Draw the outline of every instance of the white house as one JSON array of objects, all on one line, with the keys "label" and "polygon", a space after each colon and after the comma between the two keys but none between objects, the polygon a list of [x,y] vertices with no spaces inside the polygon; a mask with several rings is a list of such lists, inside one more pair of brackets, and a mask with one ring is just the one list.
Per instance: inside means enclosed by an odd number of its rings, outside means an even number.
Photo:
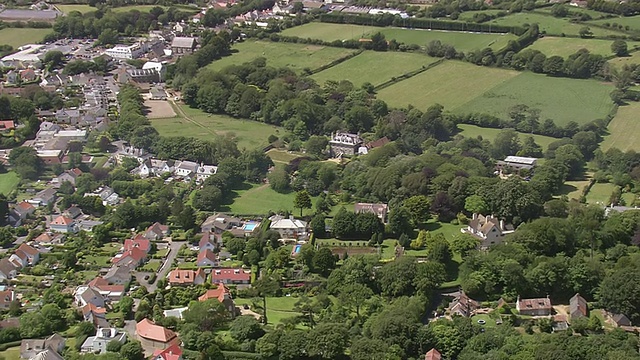
[{"label": "white house", "polygon": [[307,223],[301,220],[296,219],[292,216],[285,218],[279,215],[275,215],[270,218],[271,222],[270,229],[277,231],[280,235],[282,239],[296,240],[306,240],[308,235],[307,230]]},{"label": "white house", "polygon": [[145,44],[141,43],[137,43],[132,45],[117,45],[114,47],[105,51],[105,54],[115,59],[136,59],[142,56],[147,50]]},{"label": "white house", "polygon": [[218,167],[217,166],[209,165],[205,165],[201,164],[198,168],[196,176],[196,182],[200,183],[205,181],[207,179],[212,175],[216,174],[217,172]]},{"label": "white house", "polygon": [[196,174],[199,167],[199,164],[196,163],[191,161],[182,161],[178,163],[177,163],[174,170],[174,174],[177,176],[185,178],[190,177],[193,175],[191,174]]},{"label": "white house", "polygon": [[142,69],[145,70],[152,70],[156,71],[159,75],[161,83],[164,79],[166,74],[166,68],[163,63],[159,62],[155,62],[149,61],[144,64],[143,65]]},{"label": "white house", "polygon": [[102,354],[107,352],[106,348],[108,343],[112,341],[116,341],[122,344],[126,342],[127,338],[126,333],[118,331],[118,329],[114,328],[98,328],[95,336],[88,337],[84,342],[81,347],[81,353],[91,353]]},{"label": "white house", "polygon": [[473,214],[473,217],[467,228],[461,229],[461,232],[470,234],[480,240],[482,249],[485,249],[493,245],[496,245],[501,243],[505,235],[515,232],[513,226],[509,224],[505,224],[504,220],[500,220],[492,215],[486,216],[486,217],[481,214]]}]

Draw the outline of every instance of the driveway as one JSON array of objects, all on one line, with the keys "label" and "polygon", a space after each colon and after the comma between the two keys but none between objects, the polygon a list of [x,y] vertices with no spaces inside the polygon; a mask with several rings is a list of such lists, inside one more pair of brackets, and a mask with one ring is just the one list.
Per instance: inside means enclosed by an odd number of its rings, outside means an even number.
[{"label": "driveway", "polygon": [[169,251],[162,264],[157,272],[157,277],[156,281],[152,284],[147,284],[147,281],[144,280],[144,275],[148,274],[150,273],[136,273],[136,277],[140,284],[144,284],[147,288],[148,292],[151,293],[155,292],[157,288],[157,282],[161,279],[167,278],[166,277],[171,268],[171,265],[177,256],[179,249],[183,245],[188,243],[185,241],[173,241],[169,244],[168,249]]}]

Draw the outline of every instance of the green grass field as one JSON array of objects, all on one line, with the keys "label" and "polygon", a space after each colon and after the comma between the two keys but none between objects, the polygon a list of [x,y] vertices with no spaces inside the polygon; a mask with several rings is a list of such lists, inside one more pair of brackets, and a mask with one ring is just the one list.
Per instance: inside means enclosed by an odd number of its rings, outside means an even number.
[{"label": "green grass field", "polygon": [[367,26],[348,24],[337,24],[314,22],[306,24],[283,30],[281,35],[288,36],[295,36],[303,38],[321,39],[325,41],[344,40],[364,38],[371,33],[383,29],[382,27]]},{"label": "green grass field", "polygon": [[[586,14],[590,15],[593,19],[600,19],[598,18],[609,16],[610,14],[605,13],[589,9],[579,7],[567,6],[567,8],[571,14],[578,14],[576,13]],[[552,7],[545,7],[543,8],[539,8],[535,10],[541,12],[547,13],[551,15]]]},{"label": "green grass field", "polygon": [[495,10],[491,9],[493,10],[486,10],[468,11],[462,12],[459,16],[458,20],[468,21],[472,21],[474,15],[477,14],[482,13],[488,15],[495,15],[501,12],[507,12],[504,10]]},{"label": "green grass field", "polygon": [[17,173],[12,171],[10,172],[0,174],[0,193],[6,195],[7,195],[17,188],[20,181],[20,178]]},{"label": "green grass field", "polygon": [[270,149],[266,154],[275,162],[284,163],[288,164],[290,161],[302,156],[295,153],[292,153],[288,151],[275,149]]},{"label": "green grass field", "polygon": [[[541,110],[540,119],[553,119],[558,126],[563,126],[570,121],[584,123],[607,116],[614,106],[609,95],[613,88],[612,84],[606,84],[596,80],[584,80],[564,78],[556,78],[528,72],[524,72],[503,82],[497,86],[470,101],[457,109],[461,112],[476,112],[492,114],[507,119],[509,109],[518,104],[524,104]],[[474,78],[471,74],[470,79]]]},{"label": "green grass field", "polygon": [[[267,318],[269,323],[274,324],[280,323],[283,319],[297,316],[301,314],[293,310],[295,304],[299,299],[298,297],[289,297],[266,297],[267,311]],[[241,306],[245,304],[249,305],[252,310],[260,313],[263,309],[254,309],[251,299],[241,298],[234,299],[236,305]],[[261,302],[258,306],[263,307]]]},{"label": "green grass field", "polygon": [[603,25],[608,22],[611,26],[615,23],[624,27],[628,26],[632,30],[640,31],[640,15],[635,16],[627,17],[612,18],[590,21],[595,24]]},{"label": "green grass field", "polygon": [[610,197],[612,193],[616,187],[616,185],[608,183],[595,183],[591,188],[586,197],[587,204],[595,204],[599,205],[608,206]]},{"label": "green grass field", "polygon": [[92,11],[96,11],[97,9],[88,5],[84,4],[60,4],[55,6],[64,13],[67,14],[73,11],[77,11],[84,14]]},{"label": "green grass field", "polygon": [[[570,23],[567,19],[557,18],[550,16],[534,13],[524,13],[517,13],[490,21],[489,23],[507,26],[520,26],[523,24],[527,24],[538,23],[541,31],[543,31],[550,35],[559,35],[563,34],[572,35],[578,35],[581,28],[586,25]],[[624,35],[623,33],[616,31],[591,27],[591,30],[595,36],[600,37],[611,35]]]},{"label": "green grass field", "polygon": [[37,43],[42,41],[46,35],[52,32],[52,29],[42,28],[44,29],[34,28],[5,28],[0,31],[0,44],[4,44],[11,45],[15,49],[23,45]]},{"label": "green grass field", "polygon": [[[322,85],[328,80],[340,81],[346,78],[358,87],[367,82],[377,85],[408,72],[413,71],[432,63],[439,59],[416,53],[388,52],[380,52],[366,51],[348,60],[330,68],[313,75],[312,78]],[[366,68],[366,72],[361,70]]]},{"label": "green grass field", "polygon": [[347,55],[353,52],[353,50],[312,45],[270,42],[268,41],[246,41],[235,45],[233,49],[238,51],[232,55],[213,62],[207,67],[211,69],[219,70],[230,65],[237,65],[248,62],[260,57],[266,58],[268,66],[281,67],[288,67],[298,72],[306,68],[315,69]]},{"label": "green grass field", "polygon": [[[295,196],[295,192],[283,194],[275,192],[269,185],[253,185],[250,189],[237,191],[238,196],[234,200],[234,201],[229,207],[230,212],[236,214],[257,215],[259,214],[264,215],[272,211],[276,212],[282,210],[289,210],[296,216],[300,215],[300,210],[293,207],[293,203]],[[312,209],[305,209],[302,214],[309,215],[313,214]],[[315,204],[316,198],[312,198],[313,203]]]},{"label": "green grass field", "polygon": [[196,138],[206,140],[216,135],[229,136],[233,136],[238,142],[238,147],[251,149],[267,145],[267,139],[269,135],[280,135],[281,129],[277,127],[254,121],[234,118],[224,115],[208,114],[198,109],[194,109],[182,104],[181,108],[184,112],[191,120],[178,116],[171,118],[150,119],[151,123],[158,131],[163,136],[183,136]]},{"label": "green grass field", "polygon": [[514,71],[483,67],[457,61],[448,61],[418,75],[378,91],[378,97],[394,107],[404,107],[411,105],[423,110],[436,103],[443,105],[448,110],[453,110],[469,102],[508,80],[517,76],[520,72]]},{"label": "green grass field", "polygon": [[[473,138],[478,136],[482,136],[485,140],[493,141],[501,129],[486,128],[472,125],[460,124],[457,126],[462,130],[461,134],[466,137]],[[549,144],[555,141],[561,140],[552,137],[540,135],[531,134],[519,133],[519,138],[521,142],[527,137],[532,136],[537,144],[541,146],[545,151]]]},{"label": "green grass field", "polygon": [[608,63],[613,65],[619,68],[621,68],[625,65],[632,64],[640,64],[640,51],[638,51],[631,53],[630,56],[624,57],[619,57],[608,60]]},{"label": "green grass field", "polygon": [[[530,49],[538,50],[548,56],[557,55],[561,56],[565,58],[581,49],[586,49],[595,54],[599,54],[604,56],[613,55],[611,48],[612,40],[596,39],[583,39],[556,37],[545,37],[538,40],[528,47]],[[640,46],[640,42],[634,42],[628,41],[627,44],[630,49],[635,46]]]},{"label": "green grass field", "polygon": [[579,200],[583,190],[589,183],[589,179],[581,179],[583,180],[566,181],[561,188],[559,195],[566,195],[570,199],[574,199]]},{"label": "green grass field", "polygon": [[631,150],[640,151],[640,144],[638,140],[640,137],[640,123],[638,120],[638,114],[640,114],[640,103],[636,102],[632,102],[628,105],[618,107],[617,115],[611,121],[608,126],[609,133],[601,144],[601,149],[604,151],[614,147],[624,151]]},{"label": "green grass field", "polygon": [[0,352],[0,358],[6,360],[20,360],[20,346],[15,346],[17,347],[12,347],[7,349],[7,350]]}]

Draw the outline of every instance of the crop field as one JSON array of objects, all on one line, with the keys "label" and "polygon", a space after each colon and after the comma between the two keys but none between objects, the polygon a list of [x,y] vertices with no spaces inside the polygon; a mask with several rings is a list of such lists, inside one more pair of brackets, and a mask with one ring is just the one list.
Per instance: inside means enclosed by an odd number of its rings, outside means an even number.
[{"label": "crop field", "polygon": [[8,195],[10,193],[15,190],[18,185],[20,181],[20,178],[16,172],[10,171],[12,172],[0,173],[0,194]]},{"label": "crop field", "polygon": [[[509,26],[522,26],[522,24],[526,24],[539,23],[540,30],[552,35],[559,35],[563,34],[572,35],[578,35],[581,28],[582,28],[586,25],[580,24],[575,24],[570,22],[566,19],[557,18],[540,14],[523,12],[492,20],[488,23]],[[591,27],[591,30],[595,36],[600,37],[611,35],[624,35],[623,33],[607,29]]]},{"label": "crop field", "polygon": [[[471,138],[475,138],[478,136],[482,136],[482,138],[491,141],[493,141],[501,129],[487,128],[471,125],[463,124],[459,124],[458,127],[463,130],[460,134],[466,137]],[[533,137],[536,143],[546,150],[549,144],[560,139],[555,138],[547,136],[532,134],[518,133],[520,141],[523,142],[526,137]]]},{"label": "crop field", "polygon": [[377,94],[379,98],[386,101],[390,106],[399,107],[404,107],[411,105],[423,110],[436,103],[443,105],[448,110],[453,110],[469,102],[510,79],[518,76],[519,72],[515,71],[483,67],[457,61],[447,61],[423,73],[380,90]]},{"label": "crop field", "polygon": [[245,148],[250,149],[266,145],[268,136],[273,134],[280,135],[281,129],[275,126],[265,124],[250,120],[238,119],[224,115],[208,114],[198,109],[193,109],[185,105],[181,105],[178,117],[151,119],[151,123],[162,136],[179,136],[192,137],[206,140],[218,135],[231,136],[237,140],[239,149]]},{"label": "crop field", "polygon": [[[538,50],[548,56],[558,55],[565,58],[583,48],[589,50],[591,53],[598,54],[605,56],[612,55],[611,46],[613,40],[595,39],[583,39],[556,37],[545,37],[538,40],[528,47],[530,49]],[[640,42],[634,42],[628,41],[627,44],[630,49],[637,46],[640,46]]]},{"label": "crop field", "polygon": [[422,54],[397,52],[380,52],[366,51],[348,60],[330,68],[313,75],[312,77],[321,85],[328,80],[332,80],[339,81],[344,79],[348,79],[358,87],[367,82],[377,85],[408,72],[413,71],[439,60]]},{"label": "crop field", "polygon": [[281,67],[287,67],[299,72],[305,68],[314,69],[346,56],[355,50],[345,49],[312,45],[283,43],[264,41],[246,41],[235,45],[233,48],[238,51],[230,56],[212,62],[207,68],[219,70],[230,65],[237,65],[248,62],[260,57],[266,58],[268,66]]},{"label": "crop field", "polygon": [[336,24],[316,22],[313,22],[306,24],[283,30],[281,35],[288,36],[296,36],[302,38],[320,39],[325,41],[346,40],[364,38],[371,33],[385,29],[380,27],[356,25],[352,24]]},{"label": "crop field", "polygon": [[629,29],[634,30],[640,31],[640,15],[628,17],[611,18],[591,21],[591,23],[602,25],[606,23],[610,24],[613,29],[613,24],[621,25],[624,27],[629,26]]},{"label": "crop field", "polygon": [[631,150],[640,151],[640,144],[638,140],[640,137],[640,121],[638,121],[638,114],[640,114],[640,103],[632,102],[628,105],[622,106],[619,107],[616,115],[608,125],[609,135],[606,136],[601,144],[601,149],[605,151],[611,148],[617,148],[623,151]]},{"label": "crop field", "polygon": [[[613,89],[612,85],[593,80],[584,80],[564,78],[556,78],[527,72],[523,72],[517,76],[511,78],[470,101],[458,109],[462,112],[478,112],[492,114],[506,119],[508,110],[515,105],[522,104],[541,110],[540,120],[553,119],[558,126],[563,126],[570,121],[585,123],[599,118],[603,118],[614,108],[609,94]],[[470,74],[468,80],[473,84],[478,81]]]},{"label": "crop field", "polygon": [[15,49],[23,45],[37,43],[42,41],[46,35],[52,32],[52,29],[42,28],[44,29],[34,28],[5,28],[0,31],[0,44],[4,44],[11,45]]},{"label": "crop field", "polygon": [[92,11],[96,11],[98,9],[85,4],[59,4],[55,6],[61,11],[66,14],[67,14],[73,11],[77,11],[84,14]]}]

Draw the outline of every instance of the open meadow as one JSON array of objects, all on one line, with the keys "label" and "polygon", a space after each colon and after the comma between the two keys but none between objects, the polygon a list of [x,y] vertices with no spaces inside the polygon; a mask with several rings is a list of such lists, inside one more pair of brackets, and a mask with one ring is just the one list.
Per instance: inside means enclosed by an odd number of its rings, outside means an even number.
[{"label": "open meadow", "polygon": [[4,173],[0,173],[0,194],[8,195],[10,193],[15,190],[18,185],[20,181],[20,178],[18,174],[12,171]]},{"label": "open meadow", "polygon": [[393,77],[398,77],[405,73],[413,71],[439,60],[422,54],[397,52],[380,52],[366,51],[348,60],[330,68],[315,74],[311,77],[321,85],[328,80],[340,81],[346,79],[352,82],[356,86],[360,86],[364,83],[367,82],[377,85],[389,80]]},{"label": "open meadow", "polygon": [[[468,138],[475,138],[479,136],[486,140],[493,141],[498,134],[502,129],[498,129],[481,127],[473,125],[459,124],[458,127],[462,130],[460,134]],[[536,143],[541,146],[543,150],[546,150],[551,143],[560,140],[559,139],[547,136],[532,134],[518,133],[520,142],[523,142],[526,137],[533,137]]]},{"label": "open meadow", "polygon": [[[613,89],[613,85],[594,80],[585,80],[565,78],[557,78],[528,72],[524,72],[503,82],[455,110],[466,113],[471,112],[477,112],[491,114],[503,118],[507,118],[509,109],[515,105],[522,104],[541,110],[540,119],[552,119],[559,126],[565,126],[569,121],[574,121],[580,124],[604,117],[612,110],[614,105],[611,100],[609,94]],[[474,79],[473,75],[468,79]]]},{"label": "open meadow", "polygon": [[[538,40],[527,48],[530,49],[539,50],[547,56],[559,55],[565,58],[583,48],[589,50],[591,53],[605,56],[614,55],[610,48],[614,40],[596,39],[582,39],[558,37],[545,37]],[[637,46],[640,47],[640,42],[627,41],[629,49],[631,49]]]},{"label": "open meadow", "polygon": [[[509,15],[508,16],[492,20],[488,23],[506,26],[521,26],[524,24],[529,24],[538,23],[541,31],[545,32],[550,35],[560,35],[564,34],[569,35],[579,35],[579,31],[586,25],[572,23],[567,19],[557,18],[550,16],[534,13],[523,12]],[[613,35],[621,36],[626,34],[616,31],[592,27],[590,29],[596,37],[601,37]]]},{"label": "open meadow", "polygon": [[640,15],[636,15],[638,16],[625,17],[611,18],[591,21],[589,22],[600,25],[609,24],[613,29],[614,24],[621,25],[625,28],[628,26],[630,30],[640,31]]},{"label": "open meadow", "polygon": [[191,137],[206,140],[218,135],[225,136],[231,136],[238,140],[238,148],[244,148],[251,149],[267,145],[267,139],[271,134],[280,135],[281,129],[278,127],[244,119],[238,119],[224,115],[208,114],[198,109],[194,109],[184,105],[180,105],[180,110],[178,116],[167,118],[150,119],[151,123],[162,136],[180,136]]},{"label": "open meadow", "polygon": [[11,45],[15,49],[23,45],[37,43],[41,42],[47,34],[51,33],[53,29],[47,28],[5,28],[0,30],[0,44],[4,44]]},{"label": "open meadow", "polygon": [[296,36],[302,38],[321,39],[325,41],[344,40],[357,39],[364,38],[371,33],[385,29],[380,27],[349,24],[338,24],[314,22],[286,29],[281,34],[285,36]]},{"label": "open meadow", "polygon": [[92,11],[96,11],[98,9],[96,8],[86,4],[57,4],[56,7],[61,11],[66,14],[68,14],[73,11],[77,11],[84,14]]},{"label": "open meadow", "polygon": [[637,139],[640,139],[640,121],[637,120],[640,113],[640,103],[636,102],[632,102],[628,105],[619,107],[616,115],[608,125],[609,135],[606,136],[601,144],[602,152],[612,148],[617,148],[623,151],[633,150],[640,151],[640,144]]},{"label": "open meadow", "polygon": [[219,70],[230,65],[237,65],[251,61],[257,58],[263,57],[267,59],[267,65],[275,67],[288,67],[295,71],[299,72],[306,68],[315,69],[348,55],[356,50],[353,50],[313,45],[282,43],[266,41],[246,41],[235,45],[232,48],[237,51],[234,54],[212,62],[207,68],[215,70]]},{"label": "open meadow", "polygon": [[471,101],[477,97],[514,77],[518,76],[519,72],[478,66],[458,61],[447,61],[420,74],[380,90],[377,96],[393,107],[405,107],[412,105],[423,110],[434,104],[438,103],[444,106],[446,110],[453,110]]},{"label": "open meadow", "polygon": [[613,65],[619,68],[621,68],[625,65],[634,64],[640,64],[640,51],[638,51],[631,53],[630,56],[624,57],[618,57],[608,60],[608,63]]}]

